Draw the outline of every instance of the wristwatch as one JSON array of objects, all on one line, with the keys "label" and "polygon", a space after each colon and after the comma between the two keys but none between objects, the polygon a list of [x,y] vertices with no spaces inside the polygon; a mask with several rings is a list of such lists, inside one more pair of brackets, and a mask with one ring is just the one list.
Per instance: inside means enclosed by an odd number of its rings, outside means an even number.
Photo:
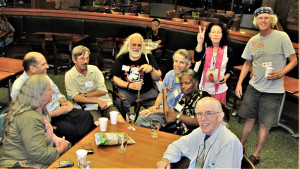
[{"label": "wristwatch", "polygon": [[84,97],[87,97],[87,93],[84,93]]},{"label": "wristwatch", "polygon": [[176,120],[180,120],[179,119],[181,115],[182,114],[178,114],[176,118]]}]

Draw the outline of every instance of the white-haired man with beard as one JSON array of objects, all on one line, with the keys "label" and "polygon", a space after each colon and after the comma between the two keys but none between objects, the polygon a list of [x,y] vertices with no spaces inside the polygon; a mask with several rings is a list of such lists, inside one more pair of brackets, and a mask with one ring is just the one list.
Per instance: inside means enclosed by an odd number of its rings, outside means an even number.
[{"label": "white-haired man with beard", "polygon": [[[135,101],[138,97],[138,91],[140,91],[140,98],[157,97],[158,94],[153,85],[152,80],[156,81],[160,80],[161,74],[162,74],[154,58],[151,54],[147,53],[143,43],[144,39],[139,33],[134,33],[127,38],[125,42],[117,56],[116,61],[112,67],[111,72],[113,76],[113,80],[116,85],[120,88],[118,93],[126,98],[124,105],[126,113],[129,113],[129,107],[134,104]],[[154,105],[154,101],[153,101],[142,104],[147,108]],[[138,69],[140,73],[137,75],[131,73],[135,72],[130,69]],[[120,101],[117,101],[116,104],[119,109],[120,107]],[[131,77],[135,75],[137,77]]]}]

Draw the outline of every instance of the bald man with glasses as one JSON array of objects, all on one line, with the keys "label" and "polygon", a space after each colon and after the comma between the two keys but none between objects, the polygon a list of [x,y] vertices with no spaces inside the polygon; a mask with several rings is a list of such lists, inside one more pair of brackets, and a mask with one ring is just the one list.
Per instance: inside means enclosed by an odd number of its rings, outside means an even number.
[{"label": "bald man with glasses", "polygon": [[198,101],[196,108],[196,117],[200,127],[196,129],[188,135],[182,137],[178,140],[169,145],[162,159],[157,164],[157,168],[170,168],[170,163],[175,163],[179,161],[182,157],[187,157],[190,161],[189,168],[241,168],[241,161],[243,157],[243,153],[242,146],[238,138],[225,126],[223,121],[224,113],[221,105],[219,101],[211,97],[206,97]]}]

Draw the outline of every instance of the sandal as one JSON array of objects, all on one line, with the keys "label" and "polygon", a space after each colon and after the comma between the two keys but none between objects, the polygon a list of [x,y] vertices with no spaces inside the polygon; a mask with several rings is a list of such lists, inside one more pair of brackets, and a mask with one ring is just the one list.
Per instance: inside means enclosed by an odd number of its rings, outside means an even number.
[{"label": "sandal", "polygon": [[249,158],[249,159],[252,163],[254,165],[258,164],[260,162],[260,158],[259,157],[257,158],[253,155],[252,154]]}]

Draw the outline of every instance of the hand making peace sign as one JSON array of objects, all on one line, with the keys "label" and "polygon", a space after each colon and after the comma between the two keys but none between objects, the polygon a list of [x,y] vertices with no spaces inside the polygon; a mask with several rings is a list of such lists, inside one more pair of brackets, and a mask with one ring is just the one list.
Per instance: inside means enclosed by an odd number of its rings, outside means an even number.
[{"label": "hand making peace sign", "polygon": [[207,27],[203,27],[203,31],[200,25],[199,27],[199,32],[197,36],[198,45],[199,44],[203,44],[205,34],[206,28]]}]

